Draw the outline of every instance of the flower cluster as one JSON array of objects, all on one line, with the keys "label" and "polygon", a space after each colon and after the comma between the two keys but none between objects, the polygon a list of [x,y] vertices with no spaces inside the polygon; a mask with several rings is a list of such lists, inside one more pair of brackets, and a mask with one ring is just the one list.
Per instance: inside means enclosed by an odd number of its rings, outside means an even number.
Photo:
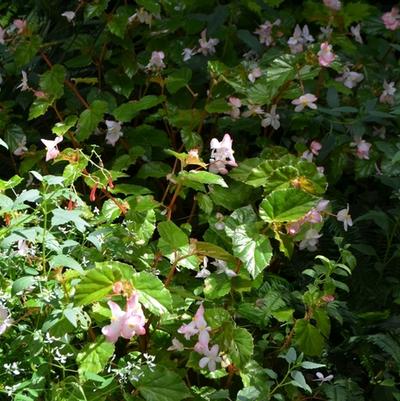
[{"label": "flower cluster", "polygon": [[126,339],[130,339],[135,335],[144,335],[146,332],[144,325],[145,325],[145,317],[139,301],[139,293],[133,293],[127,302],[125,311],[121,310],[119,305],[112,301],[107,302],[112,313],[111,324],[102,328],[102,332],[108,341],[114,343],[117,341],[120,336]]},{"label": "flower cluster", "polygon": [[306,44],[314,42],[314,37],[310,34],[309,29],[307,25],[304,25],[302,29],[297,24],[293,33],[293,36],[289,38],[288,42],[287,42],[292,53],[293,54],[299,53],[303,51]]},{"label": "flower cluster", "polygon": [[259,41],[267,47],[273,44],[273,42],[272,31],[274,26],[279,26],[281,23],[280,19],[277,19],[276,21],[272,23],[268,20],[258,27],[254,33],[258,35],[259,35]]},{"label": "flower cluster", "polygon": [[399,10],[397,7],[393,7],[390,12],[387,12],[382,15],[382,20],[386,28],[393,31],[397,30],[400,26],[400,19]]}]

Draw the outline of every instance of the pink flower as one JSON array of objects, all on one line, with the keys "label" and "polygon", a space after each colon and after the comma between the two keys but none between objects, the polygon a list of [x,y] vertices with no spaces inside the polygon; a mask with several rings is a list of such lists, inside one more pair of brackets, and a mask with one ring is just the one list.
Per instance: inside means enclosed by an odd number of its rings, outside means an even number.
[{"label": "pink flower", "polygon": [[308,222],[312,224],[316,224],[322,222],[322,216],[319,211],[314,208],[313,207],[304,217],[304,222]]},{"label": "pink flower", "polygon": [[400,26],[400,21],[399,10],[397,7],[393,7],[390,12],[384,13],[381,18],[386,28],[393,31],[399,28]]},{"label": "pink flower", "polygon": [[216,369],[216,364],[221,362],[221,357],[218,356],[219,352],[219,346],[217,345],[213,345],[209,351],[208,347],[203,351],[204,357],[200,359],[199,364],[200,368],[204,368],[207,366],[210,372],[211,371],[215,371]]},{"label": "pink flower", "polygon": [[314,95],[309,93],[306,94],[301,96],[297,99],[293,100],[291,103],[296,106],[295,108],[295,112],[299,112],[303,110],[306,106],[312,109],[317,109],[317,104],[316,106],[315,102],[318,98]]},{"label": "pink flower", "polygon": [[192,56],[196,54],[196,51],[190,48],[184,48],[182,52],[183,60],[185,62],[192,58]]},{"label": "pink flower", "polygon": [[219,39],[211,38],[207,41],[206,36],[207,31],[206,29],[201,32],[201,37],[199,40],[199,46],[200,44],[199,52],[200,52],[205,56],[214,54],[216,52],[215,47],[219,43]]},{"label": "pink flower", "polygon": [[318,155],[320,150],[322,149],[322,144],[317,141],[312,141],[310,145],[310,149],[311,151],[314,155]]},{"label": "pink flower", "polygon": [[299,53],[303,51],[303,46],[314,41],[314,39],[312,35],[310,35],[309,30],[307,25],[304,25],[303,29],[301,29],[299,25],[296,25],[295,29],[293,33],[292,37],[290,37],[287,43],[288,43],[290,49],[293,54]]},{"label": "pink flower", "polygon": [[0,27],[0,44],[5,44],[5,40],[4,39],[6,31],[4,29]]},{"label": "pink flower", "polygon": [[254,83],[256,79],[262,76],[262,72],[260,68],[259,67],[255,67],[257,68],[252,69],[250,73],[248,74],[248,78],[250,82]]},{"label": "pink flower", "polygon": [[123,132],[121,130],[121,123],[119,122],[114,121],[110,120],[105,120],[105,123],[107,127],[106,142],[108,144],[114,147],[119,139],[119,138],[123,136]]},{"label": "pink flower", "polygon": [[111,324],[102,328],[102,332],[108,341],[114,343],[117,341],[120,336],[126,339],[130,339],[135,335],[144,335],[146,332],[144,325],[145,325],[145,317],[139,301],[138,303],[139,296],[136,292],[127,300],[126,311],[122,311],[119,305],[112,301],[107,302],[112,312]]},{"label": "pink flower", "polygon": [[24,32],[26,30],[27,26],[27,21],[22,19],[16,19],[13,21],[13,25],[17,28],[17,33],[20,34]]},{"label": "pink flower", "polygon": [[364,140],[358,139],[356,141],[350,144],[350,146],[357,146],[356,155],[359,159],[362,159],[369,160],[369,152],[372,145]]},{"label": "pink flower", "polygon": [[349,226],[352,226],[353,224],[351,216],[349,213],[349,204],[347,204],[347,208],[342,210],[338,211],[336,216],[338,221],[343,222],[345,232],[346,231],[347,231]]},{"label": "pink flower", "polygon": [[350,71],[347,67],[341,76],[337,78],[336,77],[336,81],[341,82],[343,82],[343,85],[350,89],[354,88],[356,85],[364,79],[364,75],[363,74],[352,71]]},{"label": "pink flower", "polygon": [[48,161],[56,158],[60,152],[59,151],[57,145],[64,140],[62,136],[57,136],[53,141],[49,140],[41,139],[41,141],[45,146],[47,151],[45,160]]},{"label": "pink flower", "polygon": [[169,351],[182,351],[184,350],[184,346],[178,339],[174,338],[172,340],[172,345],[168,348],[166,349]]},{"label": "pink flower", "polygon": [[313,229],[309,229],[305,234],[305,235],[304,239],[300,242],[299,247],[300,250],[307,249],[307,250],[312,252],[317,250],[318,239],[323,235],[319,234],[317,230]]},{"label": "pink flower", "polygon": [[151,70],[155,70],[153,69],[160,70],[166,67],[163,61],[165,57],[165,55],[163,51],[153,51],[149,62],[147,66],[146,65],[146,69]]},{"label": "pink flower", "polygon": [[335,60],[336,56],[332,51],[332,46],[327,42],[323,42],[320,47],[320,51],[318,52],[318,56],[319,64],[322,66],[327,67],[331,65],[334,60]]},{"label": "pink flower", "polygon": [[242,106],[241,101],[239,98],[234,97],[230,97],[228,102],[231,107],[231,111],[227,113],[231,116],[232,119],[236,119],[240,117],[240,107]]},{"label": "pink flower", "polygon": [[324,302],[329,303],[334,301],[335,300],[335,296],[334,295],[326,294],[327,295],[323,295],[321,298]]},{"label": "pink flower", "polygon": [[337,0],[323,0],[324,5],[329,8],[335,11],[339,11],[341,7],[341,1]]},{"label": "pink flower", "polygon": [[259,39],[260,43],[265,44],[265,46],[270,46],[273,42],[272,34],[272,30],[273,26],[279,26],[281,22],[278,18],[274,23],[269,22],[271,21],[266,21],[256,29],[255,34],[259,35]]},{"label": "pink flower", "polygon": [[383,85],[384,89],[381,95],[380,96],[379,101],[382,103],[386,103],[390,105],[394,105],[394,94],[396,93],[395,82],[390,82],[388,83],[385,79]]}]

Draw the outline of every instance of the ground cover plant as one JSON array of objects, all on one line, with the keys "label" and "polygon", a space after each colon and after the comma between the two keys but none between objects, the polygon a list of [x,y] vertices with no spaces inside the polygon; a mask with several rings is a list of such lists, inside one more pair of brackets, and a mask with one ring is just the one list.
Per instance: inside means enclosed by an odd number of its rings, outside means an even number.
[{"label": "ground cover plant", "polygon": [[400,273],[399,269],[400,181],[399,94],[400,13],[394,2],[319,0],[296,1],[274,0],[128,0],[35,1],[5,0],[0,3],[0,319],[0,398],[22,401],[126,400],[131,401],[230,400],[245,401],[326,400],[331,401],[400,400]]}]

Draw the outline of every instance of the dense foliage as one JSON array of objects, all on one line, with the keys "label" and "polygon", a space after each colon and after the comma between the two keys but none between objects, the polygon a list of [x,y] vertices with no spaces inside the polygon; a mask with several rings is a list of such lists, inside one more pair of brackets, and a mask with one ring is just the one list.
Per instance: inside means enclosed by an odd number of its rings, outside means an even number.
[{"label": "dense foliage", "polygon": [[277,0],[147,0],[125,1],[95,0],[3,0],[0,5],[0,154],[2,166],[0,186],[0,399],[68,401],[81,400],[210,401],[320,400],[339,401],[400,400],[400,247],[400,142],[399,135],[400,99],[396,87],[399,74],[400,15],[396,7],[365,1],[311,0],[300,2]]}]

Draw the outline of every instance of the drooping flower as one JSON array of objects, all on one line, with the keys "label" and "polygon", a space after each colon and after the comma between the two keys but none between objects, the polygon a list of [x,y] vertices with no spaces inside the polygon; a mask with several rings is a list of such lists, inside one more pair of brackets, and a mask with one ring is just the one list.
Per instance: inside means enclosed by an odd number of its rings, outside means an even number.
[{"label": "drooping flower", "polygon": [[325,67],[329,67],[332,63],[335,60],[336,56],[332,51],[332,46],[327,42],[323,42],[320,47],[320,50],[317,55],[318,55],[319,64]]},{"label": "drooping flower", "polygon": [[253,68],[248,75],[248,78],[250,82],[254,83],[256,79],[262,76],[262,72],[260,68],[258,67],[254,68]]},{"label": "drooping flower", "polygon": [[295,108],[295,112],[299,112],[303,110],[306,106],[307,107],[311,109],[317,109],[317,105],[315,103],[317,99],[318,98],[314,95],[309,93],[306,94],[301,96],[297,99],[293,100],[291,103],[296,106]]},{"label": "drooping flower", "polygon": [[345,232],[346,231],[347,231],[349,226],[352,226],[353,224],[351,216],[349,213],[349,205],[348,203],[346,208],[339,211],[337,213],[336,217],[338,221],[343,222]]},{"label": "drooping flower", "polygon": [[73,22],[74,18],[75,20],[76,15],[74,11],[66,11],[60,15],[66,18],[68,22]]},{"label": "drooping flower", "polygon": [[174,338],[172,340],[172,345],[168,348],[166,349],[169,351],[179,351],[179,352],[184,350],[184,346],[178,339]]},{"label": "drooping flower", "polygon": [[123,132],[121,130],[121,123],[119,122],[114,121],[110,120],[105,120],[105,123],[107,127],[106,142],[108,144],[114,147],[116,143],[119,139],[119,138],[123,136]]},{"label": "drooping flower", "polygon": [[207,268],[208,264],[208,259],[205,255],[203,259],[203,264],[202,268],[197,274],[195,277],[198,278],[204,278],[208,277],[211,273]]},{"label": "drooping flower", "polygon": [[58,136],[53,140],[49,140],[41,139],[41,141],[45,146],[47,151],[45,160],[48,161],[56,158],[60,152],[57,145],[64,140],[62,136]]},{"label": "drooping flower", "polygon": [[379,101],[382,103],[386,103],[390,105],[394,105],[394,94],[396,93],[395,82],[389,82],[389,83],[385,80],[384,79],[383,86],[384,90],[380,96]]},{"label": "drooping flower", "polygon": [[26,30],[27,26],[27,21],[22,19],[15,19],[13,22],[14,27],[17,29],[17,33],[20,34],[21,34]]},{"label": "drooping flower", "polygon": [[233,152],[232,145],[233,141],[229,134],[225,134],[222,141],[220,142],[215,138],[212,139],[210,143],[211,152],[209,168],[209,171],[216,173],[227,174],[228,172],[226,166],[238,167],[233,155],[234,151]]},{"label": "drooping flower", "polygon": [[121,337],[126,339],[130,339],[135,335],[144,335],[146,332],[144,325],[145,325],[145,317],[141,306],[139,302],[139,297],[138,293],[134,293],[127,301],[126,307],[125,311],[121,310],[120,306],[113,301],[109,301],[108,304],[112,313],[111,324],[102,328],[102,332],[108,341],[114,343]]},{"label": "drooping flower", "polygon": [[272,30],[273,26],[279,26],[281,22],[278,18],[273,24],[269,21],[265,21],[264,24],[260,25],[256,30],[254,33],[259,36],[259,42],[263,44],[268,47],[269,46],[273,43]]},{"label": "drooping flower", "polygon": [[218,44],[219,43],[219,39],[214,38],[210,38],[208,41],[206,37],[207,31],[206,29],[201,32],[201,37],[199,40],[199,46],[200,44],[199,52],[200,52],[205,56],[214,54],[216,52],[215,48]]},{"label": "drooping flower", "polygon": [[20,83],[17,87],[17,89],[20,89],[22,91],[26,91],[30,89],[28,83],[28,79],[27,74],[23,69],[21,72],[22,76],[22,79]]},{"label": "drooping flower", "polygon": [[162,51],[153,51],[149,62],[146,67],[147,70],[160,70],[166,67],[163,60],[164,60],[165,56],[164,52]]},{"label": "drooping flower", "polygon": [[17,146],[14,151],[13,154],[17,156],[21,156],[28,150],[26,146],[27,140],[26,136],[24,135],[23,135],[17,144]]},{"label": "drooping flower", "polygon": [[4,334],[4,333],[13,323],[13,321],[11,317],[8,309],[2,305],[0,305],[0,335]]},{"label": "drooping flower", "polygon": [[306,249],[311,252],[316,251],[317,249],[318,239],[323,235],[318,233],[318,231],[312,228],[305,233],[305,235],[304,239],[300,242],[299,247],[300,250]]},{"label": "drooping flower", "polygon": [[381,18],[386,28],[386,29],[394,31],[400,27],[400,19],[399,10],[397,7],[393,7],[390,12],[387,12],[383,14]]},{"label": "drooping flower", "polygon": [[341,8],[341,1],[337,0],[323,0],[324,5],[332,10],[337,11],[339,11]]},{"label": "drooping flower", "polygon": [[272,126],[275,130],[279,129],[280,125],[280,116],[276,112],[277,104],[273,105],[272,106],[269,113],[265,113],[263,118],[261,122],[262,127]]},{"label": "drooping flower", "polygon": [[219,352],[219,347],[217,344],[212,346],[210,350],[208,348],[203,351],[204,357],[200,359],[199,364],[200,368],[205,369],[206,365],[211,372],[216,370],[216,364],[221,362],[222,361],[221,357],[218,356]]},{"label": "drooping flower", "polygon": [[196,54],[196,51],[194,49],[188,48],[184,48],[182,52],[183,60],[185,62],[192,58],[192,56]]},{"label": "drooping flower", "polygon": [[364,79],[364,75],[363,74],[352,71],[350,71],[347,67],[341,77],[336,78],[336,80],[343,83],[343,85],[350,89],[354,88],[356,85]]},{"label": "drooping flower", "polygon": [[356,25],[351,27],[350,29],[351,33],[354,37],[355,41],[361,44],[363,44],[363,40],[361,36],[360,31],[361,25],[359,24]]}]

